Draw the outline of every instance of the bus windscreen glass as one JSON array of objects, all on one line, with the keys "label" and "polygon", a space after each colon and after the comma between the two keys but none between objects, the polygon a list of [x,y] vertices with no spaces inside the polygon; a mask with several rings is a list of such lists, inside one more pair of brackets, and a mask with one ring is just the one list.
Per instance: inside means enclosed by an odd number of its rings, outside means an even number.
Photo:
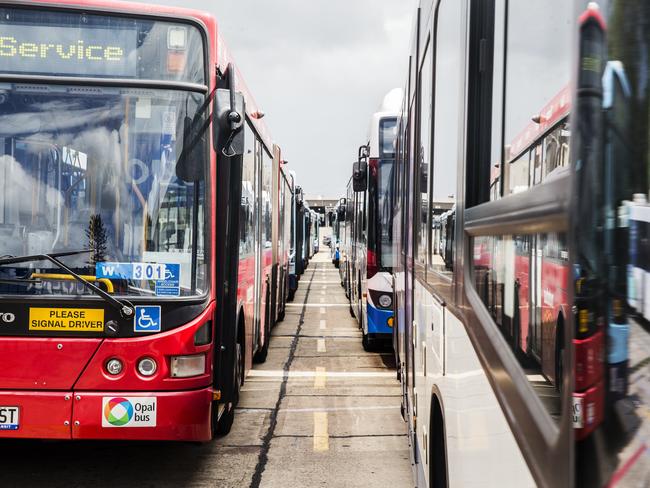
[{"label": "bus windscreen glass", "polygon": [[0,13],[0,73],[30,75],[140,79],[189,82],[205,84],[205,76],[202,38],[197,28],[183,24],[155,21],[147,19],[90,15],[85,13],[45,11],[31,9],[1,8]]}]

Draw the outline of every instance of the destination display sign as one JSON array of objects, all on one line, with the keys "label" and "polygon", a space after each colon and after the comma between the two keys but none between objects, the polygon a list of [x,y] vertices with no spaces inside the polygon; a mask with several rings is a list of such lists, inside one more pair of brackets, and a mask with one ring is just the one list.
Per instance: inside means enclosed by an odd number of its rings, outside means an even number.
[{"label": "destination display sign", "polygon": [[0,23],[0,71],[7,73],[111,77],[120,78],[131,78],[137,75],[136,55],[138,34],[136,29],[112,29],[100,27],[70,27],[10,24]]}]

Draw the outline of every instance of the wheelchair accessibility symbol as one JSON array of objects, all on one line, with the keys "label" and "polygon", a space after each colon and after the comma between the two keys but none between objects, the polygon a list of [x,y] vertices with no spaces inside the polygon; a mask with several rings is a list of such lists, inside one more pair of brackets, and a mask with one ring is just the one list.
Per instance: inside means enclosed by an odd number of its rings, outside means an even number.
[{"label": "wheelchair accessibility symbol", "polygon": [[161,332],[161,306],[135,306],[134,332]]}]

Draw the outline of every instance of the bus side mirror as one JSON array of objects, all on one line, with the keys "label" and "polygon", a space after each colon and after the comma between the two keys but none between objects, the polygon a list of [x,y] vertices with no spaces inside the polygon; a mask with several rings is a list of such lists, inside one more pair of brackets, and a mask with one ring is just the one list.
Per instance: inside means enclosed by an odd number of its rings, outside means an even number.
[{"label": "bus side mirror", "polygon": [[213,114],[213,131],[214,145],[217,151],[228,157],[239,156],[243,155],[244,151],[244,140],[245,104],[243,94],[239,92],[234,92],[233,89],[216,89],[215,100]]},{"label": "bus side mirror", "polygon": [[353,173],[352,177],[353,181],[353,190],[356,192],[362,192],[366,191],[367,187],[367,161],[359,160],[353,164]]}]

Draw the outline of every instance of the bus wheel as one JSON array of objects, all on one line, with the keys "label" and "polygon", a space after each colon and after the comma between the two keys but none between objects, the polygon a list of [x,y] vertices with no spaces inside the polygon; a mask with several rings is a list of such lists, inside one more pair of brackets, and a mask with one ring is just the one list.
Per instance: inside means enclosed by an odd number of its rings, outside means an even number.
[{"label": "bus wheel", "polygon": [[434,396],[431,403],[429,446],[430,457],[429,468],[429,486],[432,488],[445,488],[448,486],[447,479],[447,470],[444,421],[440,405]]},{"label": "bus wheel", "polygon": [[362,340],[362,345],[365,351],[368,352],[372,352],[374,349],[374,342],[373,340],[369,338],[368,334],[363,333]]},{"label": "bus wheel", "polygon": [[242,382],[243,372],[243,357],[241,343],[237,341],[236,348],[236,360],[234,369],[233,388],[233,402],[228,405],[226,410],[218,419],[218,405],[215,401],[213,404],[212,415],[213,437],[218,436],[226,436],[230,431],[234,422],[235,412],[235,408],[238,404]]}]

